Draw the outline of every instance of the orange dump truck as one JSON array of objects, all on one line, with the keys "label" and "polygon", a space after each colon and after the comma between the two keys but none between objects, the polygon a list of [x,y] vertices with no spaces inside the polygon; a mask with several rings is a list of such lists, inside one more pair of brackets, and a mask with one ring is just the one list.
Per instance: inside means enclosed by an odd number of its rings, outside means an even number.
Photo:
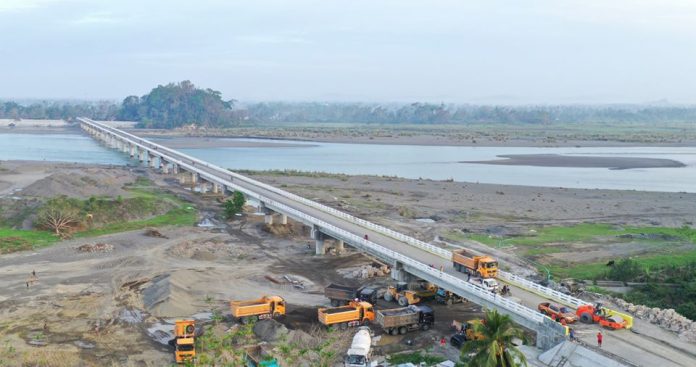
[{"label": "orange dump truck", "polygon": [[175,325],[175,359],[177,363],[182,363],[193,360],[195,357],[195,343],[194,339],[195,329],[195,320],[176,320]]},{"label": "orange dump truck", "polygon": [[484,278],[493,278],[497,277],[498,269],[498,264],[497,260],[489,256],[477,256],[467,253],[467,250],[463,249],[461,250],[452,251],[452,260],[454,268],[458,271],[476,275],[476,276]]},{"label": "orange dump truck", "polygon": [[242,323],[247,323],[254,320],[278,317],[278,316],[285,315],[286,304],[283,298],[279,296],[264,296],[261,298],[256,300],[242,301],[230,301],[231,315]]},{"label": "orange dump truck", "polygon": [[351,301],[348,305],[344,306],[329,308],[318,308],[318,318],[320,322],[328,327],[329,326],[335,325],[340,329],[345,329],[350,326],[364,325],[374,320],[375,316],[374,310],[372,304],[365,302],[359,302]]}]

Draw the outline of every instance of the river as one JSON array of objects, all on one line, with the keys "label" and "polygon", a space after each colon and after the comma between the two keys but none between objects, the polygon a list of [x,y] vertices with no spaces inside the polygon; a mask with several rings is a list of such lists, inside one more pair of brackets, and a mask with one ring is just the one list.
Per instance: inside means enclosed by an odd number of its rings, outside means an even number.
[{"label": "river", "polygon": [[[400,177],[502,184],[552,187],[617,189],[680,192],[696,192],[696,147],[593,147],[589,148],[475,147],[384,145],[294,142],[295,146],[179,149],[186,153],[227,168],[260,170],[277,169],[394,176]],[[6,134],[0,134],[0,160],[14,160],[19,159],[111,164],[135,164],[120,153],[105,148],[85,135],[75,134]],[[686,167],[656,168],[641,168],[621,170],[612,170],[605,168],[549,167],[519,166],[459,163],[463,161],[482,161],[495,159],[499,155],[513,155],[517,154],[557,154],[577,156],[610,156],[672,159],[684,163]],[[247,141],[275,142],[271,140],[240,139]]]}]

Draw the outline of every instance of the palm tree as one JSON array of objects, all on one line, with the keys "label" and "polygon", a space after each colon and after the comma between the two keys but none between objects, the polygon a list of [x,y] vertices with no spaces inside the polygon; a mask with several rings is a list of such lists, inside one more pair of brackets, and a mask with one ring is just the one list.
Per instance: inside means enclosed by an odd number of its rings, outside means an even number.
[{"label": "palm tree", "polygon": [[[462,361],[467,361],[469,366],[494,367],[514,367],[527,366],[527,362],[524,355],[513,343],[513,339],[519,339],[524,341],[526,339],[522,330],[514,325],[510,317],[499,313],[495,310],[486,310],[485,314],[485,318],[482,322],[474,323],[473,329],[473,333],[476,337],[466,342],[462,349]],[[469,357],[470,353],[474,353],[473,357]]]}]

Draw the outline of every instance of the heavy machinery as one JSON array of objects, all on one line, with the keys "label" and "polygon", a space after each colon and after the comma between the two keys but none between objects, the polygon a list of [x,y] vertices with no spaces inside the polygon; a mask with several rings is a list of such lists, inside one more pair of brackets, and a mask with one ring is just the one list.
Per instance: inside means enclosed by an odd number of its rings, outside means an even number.
[{"label": "heavy machinery", "polygon": [[570,324],[576,322],[578,318],[571,310],[564,306],[547,302],[543,302],[538,305],[538,311],[548,316],[555,321],[564,324]]},{"label": "heavy machinery", "polygon": [[319,322],[328,327],[335,325],[340,329],[345,329],[351,326],[365,325],[374,320],[375,316],[374,309],[371,303],[360,301],[350,301],[348,305],[344,306],[329,308],[318,308],[318,318]]},{"label": "heavy machinery", "polygon": [[470,255],[466,249],[452,251],[452,261],[455,269],[460,272],[464,272],[468,274],[472,274],[478,277],[485,278],[493,278],[497,277],[498,269],[498,264],[497,260],[489,256],[484,256]]},{"label": "heavy machinery", "polygon": [[465,301],[465,299],[459,296],[452,292],[446,290],[442,288],[439,288],[436,293],[435,299],[438,303],[442,304],[451,305],[455,303],[461,303]]},{"label": "heavy machinery", "polygon": [[629,322],[616,312],[607,309],[602,306],[600,302],[595,305],[582,305],[577,308],[576,313],[582,323],[598,323],[600,326],[611,329],[631,328]]},{"label": "heavy machinery", "polygon": [[264,319],[277,317],[285,315],[286,302],[281,296],[264,296],[261,298],[256,300],[242,301],[231,301],[230,303],[231,313],[234,318],[243,323],[248,323],[254,320]]},{"label": "heavy machinery", "polygon": [[372,287],[364,287],[356,288],[332,283],[326,287],[324,292],[325,296],[331,300],[331,305],[335,307],[344,305],[356,299],[360,301],[365,301],[374,304],[377,300],[377,290]]},{"label": "heavy machinery", "polygon": [[450,344],[456,348],[461,348],[466,341],[475,340],[482,340],[486,337],[480,333],[474,332],[475,325],[478,324],[484,323],[485,320],[479,319],[477,320],[471,320],[462,325],[462,328],[458,330],[458,332],[450,338]]},{"label": "heavy machinery", "polygon": [[428,330],[434,322],[434,313],[431,307],[411,305],[406,307],[393,309],[378,310],[376,316],[376,323],[381,326],[384,331],[391,335],[404,334],[408,331],[419,330]]},{"label": "heavy machinery", "polygon": [[366,367],[370,366],[371,353],[372,339],[369,327],[362,325],[354,336],[350,347],[348,350],[344,359],[344,367]]},{"label": "heavy machinery", "polygon": [[409,284],[402,282],[388,287],[384,295],[384,299],[389,302],[391,301],[395,301],[402,306],[406,306],[419,303],[420,302],[435,297],[438,287],[428,282],[418,282],[413,289],[409,289]]},{"label": "heavy machinery", "polygon": [[194,338],[195,334],[195,320],[176,320],[174,329],[175,341],[174,339],[175,353],[175,357],[176,363],[183,363],[191,361],[195,358],[195,342]]}]

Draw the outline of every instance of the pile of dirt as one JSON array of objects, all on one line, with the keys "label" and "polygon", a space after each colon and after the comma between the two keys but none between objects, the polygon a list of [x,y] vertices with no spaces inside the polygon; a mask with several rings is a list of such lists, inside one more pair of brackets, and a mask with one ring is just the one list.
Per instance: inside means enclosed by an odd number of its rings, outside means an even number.
[{"label": "pile of dirt", "polygon": [[272,319],[265,320],[261,320],[254,325],[253,330],[254,334],[260,339],[264,341],[275,341],[280,339],[288,335],[288,329],[282,324]]},{"label": "pile of dirt", "polygon": [[363,265],[363,266],[338,269],[337,272],[346,278],[361,279],[365,279],[377,277],[384,277],[390,273],[390,269],[388,266],[384,265],[378,267],[370,265]]},{"label": "pile of dirt", "polygon": [[114,247],[114,246],[110,244],[100,243],[97,243],[93,244],[86,244],[76,247],[77,252],[91,253],[95,253],[99,252],[100,253],[113,251]]},{"label": "pile of dirt", "polygon": [[124,185],[135,181],[135,176],[123,169],[119,168],[108,169],[100,168],[83,169],[77,170],[63,170],[35,182],[21,190],[20,194],[24,196],[49,197],[64,195],[71,197],[76,197],[85,199],[94,196],[126,196],[127,192],[122,189]]},{"label": "pile of dirt", "polygon": [[264,231],[278,237],[289,237],[300,234],[296,229],[293,224],[266,224],[262,227]]},{"label": "pile of dirt", "polygon": [[164,274],[154,277],[148,286],[143,289],[142,296],[142,301],[147,312],[156,317],[179,317],[192,314],[196,312],[197,308],[193,305],[194,299],[189,290],[194,289],[197,285],[197,277],[191,272],[182,270],[169,274]]},{"label": "pile of dirt", "polygon": [[184,241],[171,247],[170,252],[173,256],[198,260],[211,261],[221,257],[239,257],[244,251],[238,248],[236,248],[227,243],[221,242],[215,242],[209,241],[201,243],[190,241]]},{"label": "pile of dirt", "polygon": [[162,233],[157,230],[153,228],[148,228],[147,230],[146,228],[144,235],[149,237],[162,238],[169,238],[165,236]]}]

